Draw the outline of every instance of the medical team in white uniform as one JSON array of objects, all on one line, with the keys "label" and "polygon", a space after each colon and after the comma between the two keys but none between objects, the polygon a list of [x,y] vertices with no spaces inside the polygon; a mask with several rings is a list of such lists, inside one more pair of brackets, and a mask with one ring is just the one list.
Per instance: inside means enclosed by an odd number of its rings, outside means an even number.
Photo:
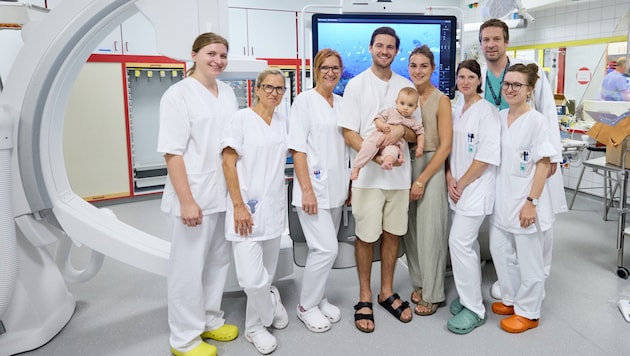
[{"label": "medical team in white uniform", "polygon": [[[324,95],[315,88],[298,95],[291,110],[291,135],[287,136],[288,121],[275,111],[285,91],[284,76],[280,70],[272,68],[260,73],[254,91],[258,101],[253,107],[236,112],[236,99],[230,87],[215,78],[227,65],[227,44],[213,38],[200,47],[193,47],[194,66],[189,77],[171,87],[161,101],[158,151],[165,153],[169,175],[164,191],[162,209],[171,216],[173,239],[169,280],[169,317],[171,351],[176,355],[189,355],[201,350],[204,354],[216,355],[216,348],[201,339],[232,340],[239,334],[236,327],[225,323],[220,303],[228,267],[231,240],[239,283],[248,296],[244,337],[262,354],[272,353],[277,347],[277,339],[266,329],[271,326],[280,329],[288,325],[288,317],[277,289],[271,285],[275,272],[286,213],[286,198],[284,168],[287,149],[291,149],[296,159],[292,205],[298,207],[298,215],[310,248],[297,315],[312,332],[324,332],[341,317],[340,310],[325,299],[325,283],[337,253],[336,233],[348,186],[348,151],[338,125],[342,98],[328,92],[337,84],[342,67],[341,58],[333,53],[321,58],[316,76],[326,88]],[[534,174],[533,162],[545,157],[557,157],[558,151],[545,118],[534,110],[523,115],[517,126],[524,126],[518,131],[506,125],[507,113],[503,113],[501,160],[497,156],[497,140],[487,140],[482,146],[480,137],[494,137],[496,111],[486,101],[476,100],[470,104],[471,118],[458,106],[454,118],[454,140],[449,176],[457,181],[462,178],[475,160],[490,166],[450,203],[454,213],[451,248],[454,252],[458,242],[475,251],[477,230],[485,215],[492,211],[492,191],[483,188],[494,180],[494,165],[506,162],[499,170],[496,195],[502,206],[495,206],[491,229],[494,239],[491,245],[493,253],[506,258],[496,264],[497,274],[502,282],[503,307],[513,306],[516,314],[537,322],[544,293],[544,271],[542,267],[543,234],[551,230],[554,213],[562,210],[562,204],[552,204],[555,189],[550,189],[551,181],[545,182],[536,201],[536,223],[521,231],[517,201],[508,199],[514,192],[514,168],[530,180]],[[454,254],[453,265],[459,296],[457,311],[468,309],[485,321],[485,310],[478,291],[463,286],[477,273],[474,285],[481,284],[477,266],[465,264],[467,256]],[[532,257],[517,261],[515,252],[508,247],[515,245]],[[527,197],[531,183],[521,180],[518,192]],[[525,287],[516,283],[531,275],[539,282]],[[537,234],[540,238],[523,243],[526,234]],[[523,157],[515,165],[513,159],[518,153]],[[218,169],[222,158],[223,175]],[[191,266],[202,266],[191,273]],[[366,174],[369,182],[374,176]]]}]

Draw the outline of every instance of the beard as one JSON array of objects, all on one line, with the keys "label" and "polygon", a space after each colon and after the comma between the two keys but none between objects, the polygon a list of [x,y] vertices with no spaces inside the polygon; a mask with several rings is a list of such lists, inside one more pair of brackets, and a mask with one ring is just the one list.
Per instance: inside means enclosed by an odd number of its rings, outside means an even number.
[{"label": "beard", "polygon": [[374,65],[378,67],[380,69],[389,69],[394,59],[393,57],[385,59],[385,58],[374,57],[373,60]]}]

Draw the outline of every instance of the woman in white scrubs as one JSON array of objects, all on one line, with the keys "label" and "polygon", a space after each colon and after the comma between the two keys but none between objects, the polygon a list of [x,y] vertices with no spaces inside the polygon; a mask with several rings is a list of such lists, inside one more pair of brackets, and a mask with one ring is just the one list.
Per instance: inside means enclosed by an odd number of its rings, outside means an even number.
[{"label": "woman in white scrubs", "polygon": [[217,355],[217,348],[213,345],[203,342],[202,338],[224,341],[235,339],[238,335],[238,329],[233,325],[226,324],[220,307],[230,261],[230,245],[225,239],[224,226],[227,192],[224,178],[220,169],[220,139],[226,122],[239,107],[232,89],[216,77],[227,67],[228,41],[213,33],[205,33],[198,36],[192,47],[192,65],[186,78],[170,87],[161,98],[159,121],[158,151],[164,153],[168,174],[160,208],[171,216],[171,245],[168,284],[168,315],[171,351],[178,356]]},{"label": "woman in white scrubs", "polygon": [[451,305],[452,316],[447,323],[447,328],[457,334],[466,334],[485,323],[487,317],[481,294],[481,273],[479,245],[477,240],[480,227],[486,216],[492,214],[496,185],[496,169],[500,162],[500,145],[501,123],[498,110],[478,94],[482,92],[481,85],[481,68],[475,60],[464,60],[457,68],[457,90],[464,96],[464,105],[453,109],[453,142],[446,173],[446,178],[449,197],[449,204],[452,211],[452,222],[449,239],[449,244],[454,281],[459,296]]},{"label": "woman in white scrubs", "polygon": [[501,328],[508,332],[519,333],[538,326],[545,282],[543,254],[544,232],[552,228],[554,217],[550,191],[547,181],[551,157],[555,155],[556,151],[549,138],[549,124],[546,118],[528,105],[527,100],[530,97],[538,77],[536,64],[516,64],[508,68],[502,83],[502,94],[510,106],[500,112],[502,124],[501,145],[501,164],[498,170],[495,207],[490,226],[490,248],[501,290],[502,301],[493,303],[492,307],[493,313],[510,316],[501,320]]},{"label": "woman in white scrubs", "polygon": [[289,119],[289,148],[293,156],[294,170],[292,205],[296,207],[298,216],[309,250],[304,272],[299,303],[297,307],[297,316],[311,332],[325,332],[331,328],[331,324],[340,320],[341,316],[339,308],[332,304],[324,297],[327,280],[337,255],[338,247],[337,236],[343,206],[348,196],[349,176],[349,158],[342,131],[338,124],[338,118],[341,112],[342,98],[332,92],[340,80],[343,69],[341,57],[338,52],[330,49],[322,49],[315,55],[314,62],[315,87],[298,95],[291,108]]},{"label": "woman in white scrubs", "polygon": [[226,237],[232,244],[238,282],[247,295],[245,337],[262,354],[269,354],[277,348],[277,340],[266,328],[272,326],[278,330],[288,326],[288,315],[282,303],[278,289],[271,285],[274,277],[280,249],[280,239],[285,227],[286,209],[285,166],[287,150],[287,119],[274,110],[280,104],[286,88],[284,74],[278,68],[269,68],[258,75],[254,91],[256,103],[253,107],[237,111],[230,119],[225,128],[221,142],[224,172],[229,194],[226,217]]}]

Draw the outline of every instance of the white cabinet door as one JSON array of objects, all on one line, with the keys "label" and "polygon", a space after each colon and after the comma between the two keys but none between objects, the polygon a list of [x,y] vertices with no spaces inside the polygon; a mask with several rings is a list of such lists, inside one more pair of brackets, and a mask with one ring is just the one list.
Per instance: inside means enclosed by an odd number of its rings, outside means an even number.
[{"label": "white cabinet door", "polygon": [[121,63],[95,63],[89,62],[84,65],[70,94],[64,122],[63,149],[67,175],[73,191],[78,195],[89,201],[130,196],[130,191],[124,94],[124,87],[121,74]]},{"label": "white cabinet door", "polygon": [[246,56],[250,55],[250,48],[248,40],[247,9],[228,8],[229,20],[229,43],[230,47],[229,54],[235,56]]},{"label": "white cabinet door", "polygon": [[236,8],[229,8],[229,30],[230,54],[236,56],[252,56],[258,58],[297,58],[297,20],[295,12],[266,10],[259,10]]},{"label": "white cabinet door", "polygon": [[119,54],[142,55],[157,55],[155,33],[151,22],[147,19],[140,12],[127,19],[122,25],[116,27],[98,46],[93,53],[100,54]]},{"label": "white cabinet door", "polygon": [[131,17],[122,24],[122,50],[124,54],[137,55],[157,55],[155,32],[151,23],[143,14],[137,13]]},{"label": "white cabinet door", "polygon": [[295,12],[281,11],[257,10],[248,9],[248,25],[249,41],[252,51],[251,55],[257,58],[297,58],[297,18]]},{"label": "white cabinet door", "polygon": [[122,42],[121,25],[115,27],[115,28],[95,49],[92,53],[99,54],[122,54]]}]

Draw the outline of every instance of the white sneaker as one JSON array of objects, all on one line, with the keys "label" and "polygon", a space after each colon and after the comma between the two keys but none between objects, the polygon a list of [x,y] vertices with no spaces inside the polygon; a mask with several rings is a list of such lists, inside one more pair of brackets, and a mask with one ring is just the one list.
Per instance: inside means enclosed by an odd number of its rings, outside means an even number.
[{"label": "white sneaker", "polygon": [[314,307],[310,309],[303,312],[300,309],[300,304],[297,307],[297,315],[298,319],[302,321],[306,326],[309,330],[315,333],[321,333],[327,331],[331,328],[331,323],[318,307]]},{"label": "white sneaker", "polygon": [[287,327],[289,320],[287,312],[281,301],[281,299],[279,291],[276,286],[271,285],[271,293],[275,302],[275,310],[273,319],[272,326],[277,329],[283,329]]},{"label": "white sneaker", "polygon": [[501,293],[499,281],[497,279],[492,285],[490,289],[490,294],[492,298],[499,300],[501,300]]},{"label": "white sneaker", "polygon": [[319,304],[319,309],[324,316],[330,320],[330,322],[334,323],[338,322],[341,318],[341,313],[340,309],[336,306],[328,302],[326,298],[324,298]]},{"label": "white sneaker", "polygon": [[277,341],[275,337],[264,328],[254,331],[245,333],[245,337],[248,342],[253,343],[258,352],[264,355],[272,353],[277,347]]}]

